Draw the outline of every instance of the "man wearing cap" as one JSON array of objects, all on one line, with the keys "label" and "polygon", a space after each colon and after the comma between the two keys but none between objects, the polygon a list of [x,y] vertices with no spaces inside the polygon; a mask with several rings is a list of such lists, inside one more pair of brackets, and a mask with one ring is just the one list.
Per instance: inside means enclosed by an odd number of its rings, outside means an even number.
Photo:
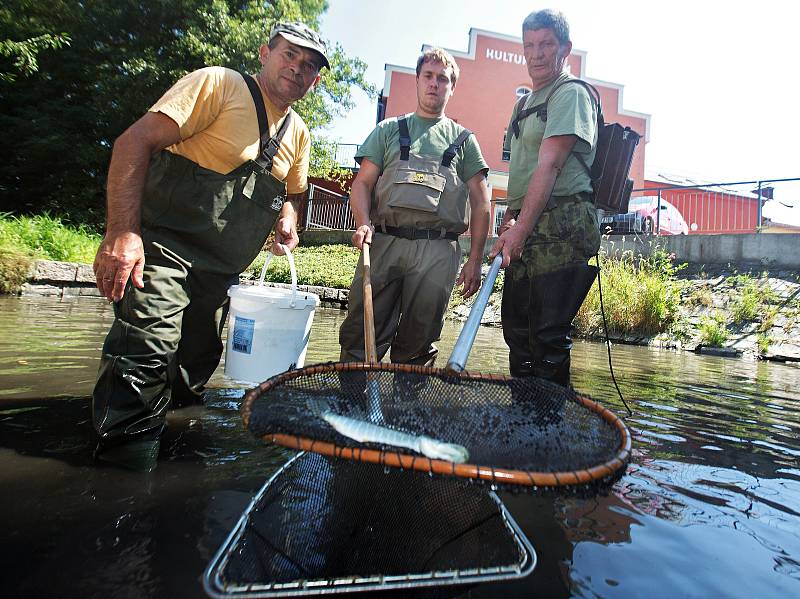
[{"label": "man wearing cap", "polygon": [[[416,78],[418,105],[414,113],[382,121],[369,135],[356,154],[361,168],[352,185],[350,203],[357,227],[352,242],[360,250],[364,243],[371,244],[371,271],[377,352],[380,360],[391,347],[390,361],[432,366],[438,352],[433,342],[439,339],[444,315],[454,284],[462,285],[464,297],[472,296],[480,286],[480,269],[489,222],[489,197],[486,179],[488,168],[475,137],[470,131],[445,116],[445,108],[455,88],[460,71],[452,56],[443,50],[434,47],[423,53],[417,61]],[[340,329],[341,361],[364,361],[362,270],[359,264],[350,291],[347,316]],[[471,248],[469,257],[456,281],[461,256],[457,239],[469,227],[471,235]]]},{"label": "man wearing cap", "polygon": [[599,225],[592,195],[592,182],[585,165],[593,164],[597,139],[597,107],[588,91],[564,69],[572,48],[568,24],[563,14],[547,9],[531,13],[522,24],[523,50],[533,91],[519,101],[513,112],[506,139],[511,154],[508,187],[508,207],[498,240],[490,253],[490,258],[502,251],[505,274],[501,313],[504,337],[509,347],[510,373],[517,377],[537,376],[568,387],[570,379],[571,325],[597,274],[597,268],[588,264],[588,259],[596,254],[600,245]]},{"label": "man wearing cap", "polygon": [[146,471],[154,468],[168,406],[201,402],[204,386],[218,365],[222,352],[221,333],[228,304],[227,290],[260,251],[274,226],[275,242],[292,249],[298,244],[295,210],[286,197],[306,190],[310,148],[310,131],[290,106],[317,85],[321,67],[329,67],[323,40],[303,23],[278,23],[272,30],[268,44],[259,47],[260,71],[255,77],[222,67],[202,68],[183,77],[115,141],[108,176],[106,233],[93,264],[99,291],[114,304],[115,318],[104,344],[98,378],[93,395],[93,422],[99,437],[97,456],[105,461]]}]

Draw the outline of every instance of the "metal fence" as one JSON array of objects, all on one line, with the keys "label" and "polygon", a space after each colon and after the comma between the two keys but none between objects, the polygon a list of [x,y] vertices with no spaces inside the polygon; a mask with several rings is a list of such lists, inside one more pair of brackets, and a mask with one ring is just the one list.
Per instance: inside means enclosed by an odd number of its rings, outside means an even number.
[{"label": "metal fence", "polygon": [[306,229],[349,230],[355,229],[355,223],[349,206],[348,197],[320,187],[316,185],[310,184],[304,207],[304,224]]},{"label": "metal fence", "polygon": [[[648,181],[646,187],[633,190],[627,213],[618,215],[600,214],[601,226],[607,234],[650,234],[659,235],[748,233],[765,232],[800,232],[800,178],[770,179],[720,183],[706,183],[685,178],[670,182],[670,178],[661,176],[657,182]],[[355,225],[346,196],[311,184],[303,210],[303,221],[308,229],[353,229]],[[337,144],[336,163],[347,168],[358,168],[354,159],[359,144]],[[505,199],[492,200],[492,234],[496,236],[506,208]]]},{"label": "metal fence", "polygon": [[[779,179],[717,183],[702,183],[686,180],[678,184],[652,184],[632,192],[627,214],[613,217],[611,232],[630,232],[663,235],[686,234],[713,234],[752,233],[784,229],[789,231],[800,223],[795,221],[800,213],[793,213],[792,208],[800,202],[800,178]],[[615,231],[626,228],[630,230]]]},{"label": "metal fence", "polygon": [[335,158],[337,165],[346,168],[358,169],[359,165],[355,160],[355,155],[360,145],[358,144],[345,144],[339,143],[337,145]]}]

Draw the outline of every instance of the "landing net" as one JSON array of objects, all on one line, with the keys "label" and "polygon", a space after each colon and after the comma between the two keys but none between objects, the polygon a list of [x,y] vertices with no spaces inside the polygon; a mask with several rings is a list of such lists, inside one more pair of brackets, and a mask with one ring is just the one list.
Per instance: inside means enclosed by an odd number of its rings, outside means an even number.
[{"label": "landing net", "polygon": [[301,453],[290,461],[263,486],[208,567],[204,577],[205,591],[213,597],[267,597],[361,591],[385,590],[479,583],[524,577],[535,568],[536,554],[497,496],[481,486],[411,471],[403,471],[339,460],[312,453]]},{"label": "landing net", "polygon": [[[241,410],[246,427],[265,442],[347,459],[438,474],[487,481],[494,484],[523,485],[534,491],[594,491],[621,476],[630,457],[631,444],[628,429],[616,415],[591,399],[543,379],[461,373],[456,376],[442,369],[398,364],[329,363],[289,371],[272,378],[246,393]],[[457,448],[455,452],[438,453],[426,451],[430,443],[423,443],[421,447],[396,445],[394,431],[416,438],[424,437]]]}]

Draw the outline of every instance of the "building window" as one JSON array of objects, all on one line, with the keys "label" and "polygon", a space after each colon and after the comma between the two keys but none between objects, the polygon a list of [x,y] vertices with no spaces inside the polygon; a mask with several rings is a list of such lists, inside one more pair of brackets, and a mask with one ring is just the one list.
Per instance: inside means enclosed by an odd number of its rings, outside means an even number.
[{"label": "building window", "polygon": [[[495,216],[493,230],[493,236],[499,236],[499,230],[506,212],[507,208],[507,204],[505,204],[505,198],[497,198],[495,206]],[[499,202],[503,202],[502,204]]]},{"label": "building window", "polygon": [[501,160],[505,162],[510,161],[510,149],[506,149],[507,130],[504,132],[502,146],[502,151]]}]

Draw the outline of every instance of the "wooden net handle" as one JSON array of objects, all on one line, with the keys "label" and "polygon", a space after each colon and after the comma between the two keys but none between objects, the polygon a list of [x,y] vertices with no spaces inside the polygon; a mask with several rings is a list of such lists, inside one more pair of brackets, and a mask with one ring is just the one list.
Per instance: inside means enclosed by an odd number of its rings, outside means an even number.
[{"label": "wooden net handle", "polygon": [[371,264],[370,259],[369,244],[364,242],[362,246],[363,270],[363,288],[364,322],[365,356],[367,363],[378,363],[376,345],[373,304],[371,278],[370,273]]}]

